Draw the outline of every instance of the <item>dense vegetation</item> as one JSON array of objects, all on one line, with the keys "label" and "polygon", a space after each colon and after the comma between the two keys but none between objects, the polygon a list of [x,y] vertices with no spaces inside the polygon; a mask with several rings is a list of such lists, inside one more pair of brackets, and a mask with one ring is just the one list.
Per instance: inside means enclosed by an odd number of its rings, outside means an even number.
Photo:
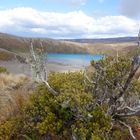
[{"label": "dense vegetation", "polygon": [[[117,83],[122,86],[123,86],[127,79],[131,70],[131,60],[123,57],[116,59],[110,57],[97,62],[92,61],[92,65],[96,71],[93,73],[86,73],[86,75],[81,72],[69,73],[51,73],[49,76],[49,82],[52,87],[60,94],[55,96],[49,93],[45,85],[43,84],[39,84],[34,92],[30,96],[26,104],[22,104],[19,108],[4,119],[0,123],[0,140],[17,140],[15,139],[24,140],[44,140],[48,139],[57,140],[71,140],[69,139],[78,140],[131,140],[128,129],[120,123],[120,119],[115,112],[117,110],[111,110],[109,104],[106,99],[117,96],[120,92]],[[128,87],[126,91],[127,95],[125,100],[139,98],[140,88],[140,82],[135,78],[131,81],[129,89]],[[138,139],[138,117],[132,116],[134,117],[121,118],[121,121],[125,121],[132,127],[135,134]],[[100,101],[101,97],[104,97],[105,93],[107,93],[104,101]],[[118,102],[114,102],[114,105],[118,106]],[[101,73],[100,74],[100,78],[98,77],[97,72]],[[96,80],[98,86],[93,84]],[[98,67],[102,66],[103,71]],[[133,104],[135,102],[128,102]]]}]

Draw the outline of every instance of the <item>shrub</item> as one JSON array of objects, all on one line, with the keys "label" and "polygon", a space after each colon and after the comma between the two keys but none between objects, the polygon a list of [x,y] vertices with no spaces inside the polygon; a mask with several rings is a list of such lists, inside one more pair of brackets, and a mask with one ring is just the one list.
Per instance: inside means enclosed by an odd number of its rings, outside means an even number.
[{"label": "shrub", "polygon": [[[56,97],[47,92],[47,89],[42,85],[39,87],[37,91],[32,98],[29,106],[25,109],[27,120],[26,124],[30,127],[33,132],[37,132],[37,135],[41,137],[46,136],[54,137],[57,139],[71,139],[72,136],[74,136],[78,139],[87,140],[85,139],[90,139],[94,136],[95,136],[99,139],[103,139],[105,132],[109,131],[110,125],[110,117],[105,115],[103,111],[100,107],[92,108],[92,95],[84,92],[84,89],[76,89],[76,87],[72,89],[72,87],[67,85],[69,83],[70,85],[70,82],[66,80],[67,78],[66,77],[70,78],[72,85],[75,80],[75,77],[72,78],[71,74],[67,74],[65,78],[66,78],[65,81],[63,81],[63,85],[60,85],[60,90],[63,89],[63,92],[61,93],[57,96]],[[77,84],[77,88],[78,87],[82,86],[79,84]],[[59,85],[57,85],[58,89]],[[67,88],[63,87],[67,86]],[[56,84],[59,84],[59,80],[58,83]]]},{"label": "shrub", "polygon": [[7,73],[8,72],[6,68],[1,66],[0,67],[0,73]]},{"label": "shrub", "polygon": [[[0,131],[1,137],[5,139],[7,138],[11,140],[13,139],[35,139],[42,140],[47,139],[60,140],[64,139],[65,140],[73,139],[82,140],[96,140],[111,139],[117,140],[121,139],[123,140],[131,138],[128,133],[129,133],[128,129],[122,124],[126,123],[131,126],[136,124],[137,117],[125,117],[117,116],[130,112],[127,112],[126,108],[119,110],[124,104],[124,102],[131,107],[134,107],[136,99],[140,92],[140,82],[136,78],[132,79],[129,83],[130,86],[124,91],[125,93],[123,97],[124,100],[115,100],[123,89],[117,88],[119,86],[123,87],[128,80],[127,80],[131,71],[131,60],[121,56],[118,60],[110,57],[97,62],[91,63],[94,67],[95,72],[90,75],[90,79],[85,79],[85,75],[81,72],[69,73],[51,73],[48,78],[48,83],[59,93],[57,96],[53,96],[46,88],[45,84],[40,84],[35,91],[31,96],[28,103],[21,105],[21,109],[17,109],[21,112],[17,115],[12,117],[7,120],[2,121],[0,125]],[[102,72],[99,76],[98,78],[97,72]],[[2,132],[7,129],[6,134]],[[94,83],[98,83],[98,85],[94,85]],[[113,100],[115,102],[110,102]],[[117,127],[115,130],[115,125]],[[98,67],[101,66],[101,69]]]},{"label": "shrub", "polygon": [[1,122],[0,123],[0,140],[9,140],[14,132],[15,124],[16,126],[16,121],[11,119],[12,120],[8,120]]},{"label": "shrub", "polygon": [[78,72],[74,73],[62,74],[58,73],[58,74],[51,73],[49,77],[49,83],[60,93],[57,97],[50,94],[44,84],[40,85],[32,96],[28,104],[22,110],[22,115],[16,116],[16,122],[11,125],[11,121],[6,122],[1,126],[0,124],[0,134],[3,129],[3,125],[8,129],[6,126],[11,126],[14,131],[8,130],[7,134],[6,134],[9,139],[15,138],[15,139],[19,137],[19,135],[23,138],[34,138],[42,140],[48,138],[60,140],[58,139],[70,139],[73,137],[84,140],[89,139],[103,139],[106,133],[110,128],[110,117],[105,115],[103,111],[100,107],[93,108],[93,96],[89,93],[85,93],[84,89],[83,78],[83,74]]}]

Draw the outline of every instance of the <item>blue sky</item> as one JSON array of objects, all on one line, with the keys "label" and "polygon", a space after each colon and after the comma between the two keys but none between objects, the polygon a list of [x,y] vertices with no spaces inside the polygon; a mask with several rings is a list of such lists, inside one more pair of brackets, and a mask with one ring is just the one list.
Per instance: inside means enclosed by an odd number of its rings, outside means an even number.
[{"label": "blue sky", "polygon": [[138,28],[140,21],[140,10],[139,6],[140,4],[140,0],[81,0],[11,0],[4,0],[0,2],[0,32],[4,32],[21,36],[37,37],[60,38],[104,38],[111,37],[130,36],[134,36],[137,34]]},{"label": "blue sky", "polygon": [[[88,14],[88,15],[92,15],[95,11],[99,11],[110,15],[116,15],[120,13],[118,13],[119,7],[119,0],[105,0],[108,2],[106,2],[103,0],[84,0],[86,1],[82,0],[78,0],[77,2],[73,2],[77,0],[11,0],[2,0],[4,1],[0,1],[0,8],[2,9],[6,9],[20,7],[31,7],[37,10],[44,11],[53,12],[51,11],[60,12],[68,12],[76,10],[81,10]],[[83,5],[82,3],[83,1]]]}]

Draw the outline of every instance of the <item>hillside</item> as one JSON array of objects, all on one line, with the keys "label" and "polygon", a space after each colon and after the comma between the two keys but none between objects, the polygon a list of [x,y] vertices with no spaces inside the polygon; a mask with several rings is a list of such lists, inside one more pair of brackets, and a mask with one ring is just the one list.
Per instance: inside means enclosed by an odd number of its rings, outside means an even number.
[{"label": "hillside", "polygon": [[[45,39],[33,38],[34,46],[38,47],[40,45],[39,43],[41,39],[44,47],[45,46],[47,51],[49,52],[64,53],[87,53],[87,49],[83,47],[83,45],[79,43],[70,42],[54,40],[55,39]],[[29,51],[29,47],[31,38],[27,38],[19,37],[7,34],[0,33],[0,48],[1,48],[5,49],[9,51],[16,52],[25,53]]]},{"label": "hillside", "polygon": [[115,57],[118,50],[119,55],[126,54],[133,54],[133,52],[135,52],[137,45],[137,43],[131,42],[124,42],[122,43],[98,43],[88,44],[88,47],[91,53],[100,54],[100,53],[102,54],[114,56],[115,54]]},{"label": "hillside", "polygon": [[122,54],[123,53],[134,52],[135,49],[137,45],[136,43],[137,39],[135,37],[123,38],[102,39],[90,39],[92,40],[86,39],[82,39],[76,40],[78,39],[70,40],[59,40],[44,38],[29,38],[19,37],[7,34],[1,33],[0,34],[0,48],[7,50],[11,52],[17,53],[21,55],[29,52],[29,48],[31,39],[33,40],[35,48],[40,46],[40,40],[41,40],[44,47],[45,47],[47,52],[60,53],[89,53],[100,54],[112,55],[116,55],[117,49],[118,51],[118,52]]},{"label": "hillside", "polygon": [[118,37],[116,38],[105,38],[91,39],[83,39],[85,38],[81,39],[66,39],[66,41],[69,41],[83,43],[117,43],[132,42],[136,42],[137,41],[137,37]]}]

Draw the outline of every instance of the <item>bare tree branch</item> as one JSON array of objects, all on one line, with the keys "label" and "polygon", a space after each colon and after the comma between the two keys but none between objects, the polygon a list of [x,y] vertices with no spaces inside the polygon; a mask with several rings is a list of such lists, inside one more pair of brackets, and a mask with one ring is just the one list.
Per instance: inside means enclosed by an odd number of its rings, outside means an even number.
[{"label": "bare tree branch", "polygon": [[136,116],[140,115],[140,110],[138,110],[136,111],[134,113],[134,111],[130,113],[117,114],[116,116],[118,116],[122,118],[123,117],[129,117]]},{"label": "bare tree branch", "polygon": [[42,42],[40,42],[40,47],[41,45],[40,49],[39,54],[35,53],[33,45],[33,42],[31,41],[30,49],[31,57],[31,61],[30,63],[32,71],[33,71],[32,74],[33,79],[36,81],[40,80],[41,82],[42,80],[43,84],[44,82],[48,90],[51,94],[55,96],[59,94],[52,88],[51,87],[48,82],[48,77],[47,66],[45,54],[43,51],[44,51],[43,48]]},{"label": "bare tree branch", "polygon": [[130,134],[133,140],[137,140],[137,139],[134,135],[131,127],[124,122],[120,121],[119,120],[120,124],[121,124],[128,128]]},{"label": "bare tree branch", "polygon": [[117,53],[117,58],[109,58],[104,61],[105,60],[102,60],[98,62],[91,64],[94,66],[95,70],[94,74],[91,80],[88,76],[85,70],[84,77],[88,84],[92,89],[88,89],[93,93],[95,102],[95,105],[103,106],[102,105],[107,107],[105,111],[107,115],[111,116],[112,120],[114,120],[121,123],[122,124],[126,127],[127,127],[133,140],[136,140],[136,137],[134,135],[131,127],[121,120],[126,119],[133,116],[137,116],[140,115],[140,99],[139,90],[137,89],[133,89],[135,88],[135,84],[139,84],[138,81],[135,81],[134,78],[135,75],[140,66],[140,54],[139,56],[140,50],[140,32],[139,30],[138,40],[138,44],[137,51],[133,58],[132,58],[128,60],[129,62],[127,63],[125,58],[121,57],[118,56],[118,50]]}]

